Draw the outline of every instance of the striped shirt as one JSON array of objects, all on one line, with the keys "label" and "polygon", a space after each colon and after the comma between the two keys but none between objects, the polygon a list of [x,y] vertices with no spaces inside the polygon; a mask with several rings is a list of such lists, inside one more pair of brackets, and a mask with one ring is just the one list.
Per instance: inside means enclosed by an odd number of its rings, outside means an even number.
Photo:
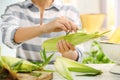
[{"label": "striped shirt", "polygon": [[[1,16],[2,20],[2,26],[1,24],[2,30],[2,39],[3,43],[7,45],[8,47],[13,48],[17,48],[16,55],[17,57],[29,60],[40,61],[41,61],[41,58],[39,54],[40,50],[42,49],[41,46],[43,42],[44,41],[49,38],[57,37],[58,36],[65,35],[65,33],[64,31],[60,32],[53,32],[49,34],[44,34],[36,37],[27,41],[23,42],[19,44],[15,43],[14,40],[14,35],[17,29],[21,27],[28,26],[26,27],[38,25],[40,24],[40,12],[38,8],[35,4],[33,4],[31,0],[25,0],[27,1],[17,3],[10,5],[6,8],[5,13]],[[54,0],[54,1],[50,7],[46,9],[45,10],[43,20],[43,24],[45,24],[55,19],[55,18],[63,16],[69,19],[74,22],[77,26],[80,26],[79,12],[73,7],[69,5],[63,5],[62,1],[60,0]],[[62,55],[58,52],[57,51],[52,60],[54,60],[56,56],[60,56]],[[83,54],[79,53],[79,62],[81,59],[82,55]],[[48,53],[49,56],[52,53]],[[76,50],[79,52],[81,52],[77,50],[79,49]]]}]

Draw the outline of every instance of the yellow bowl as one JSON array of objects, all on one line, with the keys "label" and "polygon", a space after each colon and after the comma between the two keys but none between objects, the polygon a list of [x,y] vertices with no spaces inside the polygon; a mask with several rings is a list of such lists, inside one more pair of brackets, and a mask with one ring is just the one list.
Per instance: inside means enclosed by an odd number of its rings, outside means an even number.
[{"label": "yellow bowl", "polygon": [[93,32],[99,31],[102,26],[105,16],[105,14],[84,14],[80,15],[80,16],[82,24],[82,28],[86,30],[86,31],[90,33]]}]

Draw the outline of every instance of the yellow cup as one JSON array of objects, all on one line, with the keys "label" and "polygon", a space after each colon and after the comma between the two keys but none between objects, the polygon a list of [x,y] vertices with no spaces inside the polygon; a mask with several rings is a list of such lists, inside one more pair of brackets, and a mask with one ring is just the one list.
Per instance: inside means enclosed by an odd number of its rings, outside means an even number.
[{"label": "yellow cup", "polygon": [[93,32],[99,31],[102,26],[105,16],[104,14],[82,14],[84,15],[80,15],[81,20],[82,24],[82,28],[86,30],[86,31],[90,33]]}]

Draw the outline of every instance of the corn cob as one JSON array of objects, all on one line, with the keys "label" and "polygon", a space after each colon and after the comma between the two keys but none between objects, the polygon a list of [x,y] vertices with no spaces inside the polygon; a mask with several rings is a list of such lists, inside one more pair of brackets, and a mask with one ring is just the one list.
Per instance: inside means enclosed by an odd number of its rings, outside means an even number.
[{"label": "corn cob", "polygon": [[55,64],[55,68],[57,72],[67,79],[69,80],[73,80],[72,75],[71,76],[70,71],[75,72],[85,73],[82,75],[87,75],[92,76],[99,75],[103,72],[102,71],[95,69],[86,65],[80,63],[66,58],[60,57],[59,56],[56,60]]},{"label": "corn cob", "polygon": [[101,34],[97,32],[93,33],[90,34],[90,33],[83,32],[79,32],[71,34],[65,35],[67,36],[62,36],[50,39],[49,39],[45,41],[44,42],[42,45],[42,47],[46,49],[48,51],[57,51],[57,50],[56,46],[58,41],[61,40],[65,40],[69,42],[74,45],[78,45],[79,44],[87,41],[91,39],[97,38],[103,36],[103,34],[107,33],[109,31],[102,33]]},{"label": "corn cob", "polygon": [[[19,68],[18,70],[17,68],[18,73],[20,71],[25,71],[26,69],[27,73],[29,71],[35,70],[39,68],[40,67],[28,61],[24,60],[23,59],[22,64]],[[3,61],[6,62],[6,65],[7,63],[10,67],[14,67],[12,66],[22,60],[22,59],[12,57],[2,56]]]}]

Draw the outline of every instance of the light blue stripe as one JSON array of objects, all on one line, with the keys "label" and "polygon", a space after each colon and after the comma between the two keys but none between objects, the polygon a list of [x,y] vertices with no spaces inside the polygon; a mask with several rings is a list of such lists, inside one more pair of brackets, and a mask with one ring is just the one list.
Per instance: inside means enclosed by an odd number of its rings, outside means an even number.
[{"label": "light blue stripe", "polygon": [[[40,60],[33,60],[29,58],[27,58],[28,61],[33,62],[38,62],[42,63],[44,61]],[[25,59],[21,57],[22,56],[17,55],[17,58]],[[50,61],[49,64],[54,64],[55,61]]]},{"label": "light blue stripe", "polygon": [[29,51],[40,52],[41,48],[41,46],[40,46],[29,44],[23,43],[25,44],[21,44],[23,45],[21,46],[23,50]]},{"label": "light blue stripe", "polygon": [[2,28],[1,32],[2,30],[2,42],[5,43],[5,40],[7,28],[3,27],[5,28]]},{"label": "light blue stripe", "polygon": [[[14,16],[18,18],[21,20],[29,20],[27,21],[37,24],[41,23],[40,22],[40,18],[34,18],[30,16],[25,15],[24,13],[18,12],[12,12],[16,15]],[[43,22],[46,23],[51,21],[55,19],[56,18],[58,17],[54,17],[52,18],[43,18]],[[9,14],[4,14],[6,15],[1,16],[2,18],[7,15],[9,16]],[[71,18],[67,17],[69,20],[73,21]],[[9,21],[10,18],[9,17],[7,21]],[[12,18],[11,17],[11,19],[12,19]]]},{"label": "light blue stripe", "polygon": [[[27,21],[37,24],[41,23],[40,22],[40,18],[34,18],[30,16],[25,15],[24,13],[18,12],[13,12],[15,17],[19,18],[21,20],[29,20]],[[55,17],[51,18],[47,19],[49,18],[43,18],[43,22],[46,23],[51,21],[55,19]],[[0,17],[4,18],[4,16],[9,16],[9,14],[4,14],[4,15]],[[7,21],[8,21],[8,20],[7,19]]]},{"label": "light blue stripe", "polygon": [[8,18],[4,20],[4,22],[8,22],[14,20],[16,20],[12,17],[8,17]]}]

